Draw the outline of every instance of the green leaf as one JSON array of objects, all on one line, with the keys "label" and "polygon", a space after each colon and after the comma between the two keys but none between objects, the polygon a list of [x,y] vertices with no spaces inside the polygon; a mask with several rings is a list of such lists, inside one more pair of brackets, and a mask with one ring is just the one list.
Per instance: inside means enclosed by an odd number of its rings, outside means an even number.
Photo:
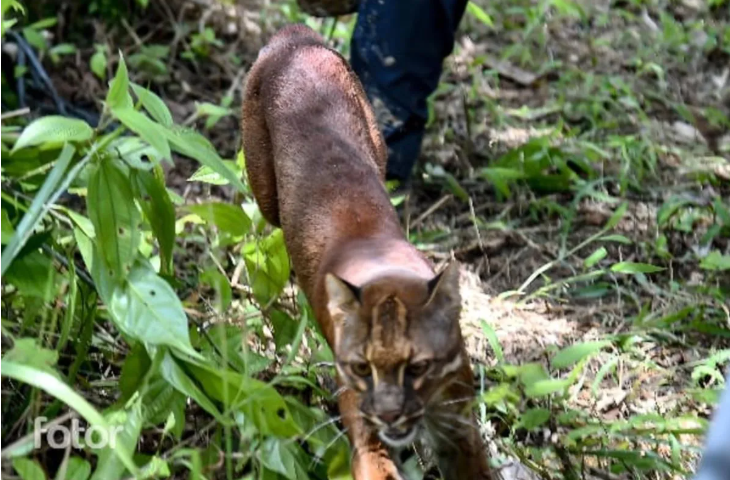
[{"label": "green leaf", "polygon": [[5,353],[3,360],[11,361],[20,365],[32,367],[50,374],[60,379],[60,376],[54,367],[58,360],[58,352],[41,347],[34,338],[20,338],[15,340],[13,348]]},{"label": "green leaf", "polygon": [[570,379],[549,379],[536,382],[530,385],[525,388],[525,395],[528,397],[533,398],[546,396],[554,393],[561,392],[568,388],[571,384]]},{"label": "green leaf", "polygon": [[[115,448],[121,447],[127,451],[134,451],[140,437],[143,421],[141,399],[138,398],[136,402],[128,408],[109,412],[105,416],[109,425],[116,427],[121,427],[116,436]],[[97,467],[90,480],[114,480],[121,479],[126,469],[126,467],[115,454],[111,445],[98,450],[98,462]],[[134,476],[139,479],[139,474]]]},{"label": "green leaf", "polygon": [[[226,185],[230,183],[228,180],[215,171],[211,167],[203,165],[187,180],[190,181],[195,181],[217,185]],[[233,174],[239,177],[242,175],[242,169],[237,166],[235,162],[228,160],[222,160],[223,164],[230,169]]]},{"label": "green leaf", "polygon": [[594,395],[598,395],[599,390],[601,383],[605,377],[607,375],[613,370],[615,369],[618,362],[620,358],[619,356],[613,356],[600,368],[592,384],[591,388]]},{"label": "green leaf", "polygon": [[180,301],[168,283],[158,276],[150,266],[139,260],[132,268],[124,285],[115,287],[109,307],[118,328],[126,334],[149,345],[167,345],[195,357],[201,356],[191,347],[188,329],[187,318]]},{"label": "green leaf", "polygon": [[160,367],[160,374],[177,390],[190,398],[194,401],[203,409],[211,415],[217,420],[222,423],[225,421],[220,412],[205,392],[201,390],[197,383],[190,378],[186,372],[178,364],[176,360],[169,352],[166,352]]},{"label": "green leaf", "polygon": [[135,110],[130,106],[122,107],[112,108],[112,112],[117,119],[128,128],[137,134],[154,148],[163,159],[172,159],[169,143],[165,137],[165,132],[164,127],[153,121],[145,115]]},{"label": "green leaf", "polygon": [[[3,276],[16,256],[24,246],[34,230],[61,192],[56,189],[63,178],[67,168],[75,152],[75,148],[69,144],[66,144],[54,166],[36,195],[27,211],[18,225],[14,235],[3,250],[1,261],[2,265],[0,269]],[[67,175],[66,180],[71,176]]]},{"label": "green leaf", "polygon": [[161,458],[157,456],[153,456],[149,462],[142,468],[140,479],[149,479],[166,478],[170,476],[170,471],[169,466],[167,462]]},{"label": "green leaf", "polygon": [[298,324],[286,313],[279,310],[274,310],[270,312],[270,318],[273,328],[273,334],[276,347],[279,349],[291,344],[298,330]]},{"label": "green leaf", "polygon": [[166,130],[167,137],[172,147],[176,152],[194,159],[203,165],[207,166],[227,180],[238,190],[243,193],[248,193],[248,190],[241,180],[240,176],[231,171],[223,162],[214,148],[207,139],[198,133],[192,130],[175,126]]},{"label": "green leaf", "polygon": [[510,185],[514,183],[518,180],[526,178],[525,173],[517,169],[501,167],[489,167],[481,169],[479,175],[491,182],[500,194],[507,198],[511,197]]},{"label": "green leaf", "polygon": [[607,346],[611,345],[611,341],[592,341],[582,343],[574,344],[564,348],[557,353],[551,360],[551,366],[554,368],[566,368],[591,355],[596,353]]},{"label": "green leaf", "polygon": [[659,272],[665,270],[663,267],[658,267],[650,264],[630,262],[620,262],[612,265],[611,272],[632,274],[641,273],[652,273]]},{"label": "green leaf", "polygon": [[613,235],[608,235],[600,237],[599,240],[619,243],[629,245],[633,243],[630,239],[623,235],[617,234],[611,234]]},{"label": "green leaf", "polygon": [[723,255],[717,250],[713,250],[700,261],[700,268],[707,270],[717,271],[721,271],[730,270],[730,255]]},{"label": "green leaf", "polygon": [[129,82],[127,68],[123,57],[120,51],[119,62],[115,76],[111,83],[109,91],[106,98],[106,104],[108,108],[112,110],[121,109],[127,109],[132,107],[128,90],[129,90]]},{"label": "green leaf", "polygon": [[44,36],[37,30],[34,28],[28,27],[22,29],[22,33],[28,43],[39,51],[44,52],[48,49],[48,45],[46,40]]},{"label": "green leaf", "polygon": [[289,280],[290,272],[290,264],[284,241],[283,232],[278,228],[262,241],[249,242],[244,248],[244,259],[251,283],[254,295],[260,303],[265,304],[275,297],[279,295]]},{"label": "green leaf", "polygon": [[263,465],[271,471],[278,473],[291,480],[296,480],[309,477],[300,465],[293,451],[296,446],[294,443],[270,437],[265,440],[259,453],[259,457]]},{"label": "green leaf", "polygon": [[61,116],[52,115],[39,118],[28,125],[23,131],[13,147],[11,153],[15,152],[21,149],[33,146],[49,144],[52,145],[59,145],[65,142],[81,142],[90,140],[93,137],[94,131],[85,121]]},{"label": "green leaf", "polygon": [[139,198],[140,204],[158,242],[163,273],[172,273],[173,250],[175,241],[175,209],[165,187],[163,174],[159,166],[154,174],[146,172],[138,172],[135,176],[140,193],[149,198]]},{"label": "green leaf", "polygon": [[25,458],[16,458],[12,460],[13,470],[15,470],[22,480],[45,480],[47,477],[37,461]]},{"label": "green leaf", "polygon": [[53,299],[57,293],[58,286],[57,282],[58,276],[56,269],[51,259],[37,250],[21,256],[15,260],[5,274],[3,280],[15,286],[25,296],[38,298],[48,302]]},{"label": "green leaf", "polygon": [[169,127],[173,125],[173,118],[168,108],[161,98],[153,92],[135,83],[131,83],[131,86],[135,94],[151,117],[163,126]]},{"label": "green leaf", "polygon": [[525,411],[521,416],[519,424],[529,431],[532,431],[544,424],[549,419],[551,414],[549,410],[544,408],[533,408]]},{"label": "green leaf", "polygon": [[[57,473],[56,480],[87,480],[91,473],[91,466],[89,462],[79,457],[74,456],[69,458],[66,467],[65,476],[60,477]],[[62,473],[60,468],[58,474]]]},{"label": "green leaf", "polygon": [[616,209],[604,227],[606,230],[614,228],[618,224],[625,214],[628,207],[628,203],[624,202]]},{"label": "green leaf", "polygon": [[98,49],[92,56],[90,60],[90,67],[92,71],[96,76],[102,80],[106,78],[106,70],[108,62],[106,54],[103,49]]},{"label": "green leaf", "polygon": [[496,335],[496,333],[492,326],[485,321],[486,320],[481,319],[480,322],[482,331],[487,339],[493,351],[498,362],[504,362],[504,357],[503,350]]},{"label": "green leaf", "polygon": [[136,342],[132,348],[130,353],[128,353],[124,361],[118,383],[121,394],[120,401],[127,402],[140,387],[147,372],[150,367],[152,362],[142,342]]},{"label": "green leaf", "polygon": [[97,241],[104,261],[110,275],[118,281],[124,280],[136,257],[140,239],[140,217],[139,212],[133,200],[132,189],[128,178],[110,159],[104,159],[94,169],[90,175],[87,196],[87,208],[90,219],[93,223]]},{"label": "green leaf", "polygon": [[[76,411],[90,424],[108,432],[110,431],[110,426],[106,419],[84,398],[75,392],[67,385],[49,373],[24,365],[2,359],[0,363],[0,373],[5,377],[11,378],[28,384],[44,391],[53,397],[57,398]],[[129,471],[133,475],[138,472],[130,454],[131,450],[118,442],[112,450],[115,455]]]},{"label": "green leaf", "polygon": [[250,231],[251,221],[241,207],[229,203],[213,202],[201,204],[188,206],[187,210],[199,216],[207,222],[216,226],[222,231],[237,237],[243,236]]},{"label": "green leaf", "polygon": [[485,12],[481,7],[472,1],[469,1],[467,5],[467,9],[470,14],[485,25],[489,27],[494,27],[493,21],[490,15]]},{"label": "green leaf", "polygon": [[599,262],[606,257],[608,253],[605,247],[600,247],[592,253],[589,257],[584,260],[584,265],[586,268],[590,268]]}]

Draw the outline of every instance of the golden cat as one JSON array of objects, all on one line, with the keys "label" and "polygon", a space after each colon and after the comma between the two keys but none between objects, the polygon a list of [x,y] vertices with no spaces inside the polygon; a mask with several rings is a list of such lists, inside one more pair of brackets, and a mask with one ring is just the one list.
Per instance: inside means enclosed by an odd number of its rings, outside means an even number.
[{"label": "golden cat", "polygon": [[244,96],[242,130],[248,180],[263,215],[271,224],[281,227],[297,278],[334,353],[339,383],[347,388],[339,398],[339,407],[354,450],[352,467],[355,480],[394,480],[402,478],[389,452],[407,445],[423,434],[438,457],[439,468],[446,480],[490,479],[487,457],[468,401],[473,395],[473,375],[459,328],[460,301],[457,266],[454,262],[437,276],[428,260],[407,241],[383,183],[387,151],[361,84],[341,55],[326,47],[321,37],[309,28],[297,24],[280,30],[260,53],[249,74]]}]

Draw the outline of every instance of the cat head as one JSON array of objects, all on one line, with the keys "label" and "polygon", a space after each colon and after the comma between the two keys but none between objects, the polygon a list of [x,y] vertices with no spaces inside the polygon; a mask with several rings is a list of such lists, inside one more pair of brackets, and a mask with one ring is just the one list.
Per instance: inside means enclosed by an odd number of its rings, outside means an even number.
[{"label": "cat head", "polygon": [[325,280],[329,313],[332,320],[335,334],[334,350],[337,370],[346,386],[360,392],[362,401],[360,408],[365,419],[377,429],[382,440],[391,446],[398,447],[410,443],[415,436],[420,422],[430,408],[438,408],[438,393],[460,372],[464,362],[459,321],[461,306],[458,263],[453,262],[431,279],[423,279],[406,272],[387,275],[360,286],[353,285],[329,273]]}]

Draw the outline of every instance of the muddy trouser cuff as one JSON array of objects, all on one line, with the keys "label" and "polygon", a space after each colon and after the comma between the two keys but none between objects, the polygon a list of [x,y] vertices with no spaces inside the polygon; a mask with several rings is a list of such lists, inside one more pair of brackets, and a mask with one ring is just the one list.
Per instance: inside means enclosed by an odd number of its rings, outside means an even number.
[{"label": "muddy trouser cuff", "polygon": [[452,52],[455,32],[466,8],[467,0],[411,0],[405,1],[361,0],[351,46],[351,64],[360,79],[371,102],[388,147],[387,178],[407,181],[419,155],[428,113],[427,98],[437,88],[442,70],[443,60]]},{"label": "muddy trouser cuff", "polygon": [[698,471],[693,480],[725,480],[730,478],[730,370],[726,378],[725,388],[720,401],[712,417],[706,440],[703,456]]}]

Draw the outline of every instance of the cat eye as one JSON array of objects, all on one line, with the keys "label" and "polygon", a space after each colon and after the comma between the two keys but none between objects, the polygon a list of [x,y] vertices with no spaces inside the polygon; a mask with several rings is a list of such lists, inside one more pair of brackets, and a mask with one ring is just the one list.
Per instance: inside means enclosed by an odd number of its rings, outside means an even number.
[{"label": "cat eye", "polygon": [[426,360],[417,362],[408,365],[406,371],[407,374],[413,377],[419,377],[423,375],[428,371],[430,366],[430,362]]},{"label": "cat eye", "polygon": [[356,375],[360,377],[366,377],[371,374],[371,368],[369,363],[365,362],[358,362],[350,364],[351,371]]}]

